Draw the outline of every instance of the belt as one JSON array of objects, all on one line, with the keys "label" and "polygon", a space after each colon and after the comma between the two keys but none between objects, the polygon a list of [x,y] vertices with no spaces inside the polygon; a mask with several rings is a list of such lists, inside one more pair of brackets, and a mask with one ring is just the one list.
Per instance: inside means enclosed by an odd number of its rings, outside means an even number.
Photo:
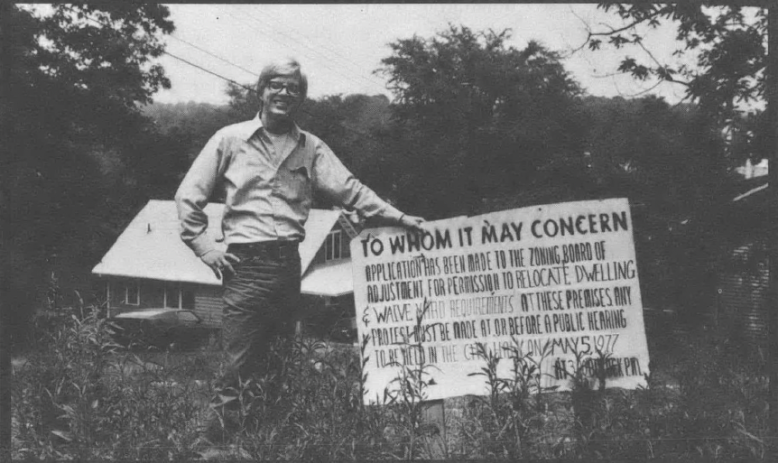
[{"label": "belt", "polygon": [[273,240],[271,241],[266,241],[247,243],[233,243],[228,246],[227,252],[234,252],[246,255],[259,256],[282,257],[294,257],[299,256],[298,246],[300,241],[294,240]]}]

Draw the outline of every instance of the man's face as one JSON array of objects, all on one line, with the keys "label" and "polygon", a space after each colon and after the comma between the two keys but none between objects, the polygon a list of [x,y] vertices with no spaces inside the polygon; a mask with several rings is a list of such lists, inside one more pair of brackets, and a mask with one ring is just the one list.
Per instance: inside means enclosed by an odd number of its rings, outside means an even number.
[{"label": "man's face", "polygon": [[264,111],[273,116],[291,117],[300,104],[302,99],[299,80],[296,76],[277,76],[272,78],[265,88],[261,97]]}]

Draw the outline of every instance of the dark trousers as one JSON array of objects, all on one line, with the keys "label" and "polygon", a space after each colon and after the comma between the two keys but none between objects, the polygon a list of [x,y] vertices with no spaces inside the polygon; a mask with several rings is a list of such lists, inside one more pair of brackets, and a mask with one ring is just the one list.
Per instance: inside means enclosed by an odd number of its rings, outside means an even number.
[{"label": "dark trousers", "polygon": [[217,386],[216,405],[226,405],[236,399],[240,386],[240,382],[268,372],[275,362],[270,359],[272,344],[279,341],[290,343],[294,334],[296,317],[300,304],[300,258],[296,241],[274,241],[268,242],[229,245],[228,252],[240,257],[240,262],[233,265],[236,273],[225,274],[223,284],[223,300],[225,304],[222,321],[223,329],[223,345],[226,356],[226,367],[223,375]]}]

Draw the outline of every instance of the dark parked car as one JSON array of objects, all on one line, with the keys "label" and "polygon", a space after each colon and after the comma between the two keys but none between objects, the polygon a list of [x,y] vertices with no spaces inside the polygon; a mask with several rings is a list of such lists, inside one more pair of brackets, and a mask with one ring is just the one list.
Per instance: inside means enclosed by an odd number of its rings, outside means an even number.
[{"label": "dark parked car", "polygon": [[125,347],[139,349],[186,350],[202,346],[208,343],[210,336],[214,333],[214,329],[200,325],[202,321],[192,310],[168,308],[151,308],[122,313],[109,319],[113,338],[116,343]]}]

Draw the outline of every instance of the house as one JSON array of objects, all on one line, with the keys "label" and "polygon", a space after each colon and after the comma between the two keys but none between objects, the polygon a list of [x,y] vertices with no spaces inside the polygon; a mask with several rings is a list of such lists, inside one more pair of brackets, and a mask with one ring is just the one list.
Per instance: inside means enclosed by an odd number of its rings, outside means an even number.
[{"label": "house", "polygon": [[[220,327],[223,304],[221,298],[221,280],[180,240],[175,201],[150,200],[129,224],[92,272],[104,283],[109,316],[143,308],[183,308],[193,310],[203,321],[206,326]],[[341,210],[312,209],[305,227],[307,237],[300,245],[304,302],[310,311],[325,307],[353,317],[353,284],[350,254],[350,240],[359,233],[347,215]],[[225,249],[220,224],[223,211],[223,204],[211,203],[204,208],[209,220],[208,233]]]}]

